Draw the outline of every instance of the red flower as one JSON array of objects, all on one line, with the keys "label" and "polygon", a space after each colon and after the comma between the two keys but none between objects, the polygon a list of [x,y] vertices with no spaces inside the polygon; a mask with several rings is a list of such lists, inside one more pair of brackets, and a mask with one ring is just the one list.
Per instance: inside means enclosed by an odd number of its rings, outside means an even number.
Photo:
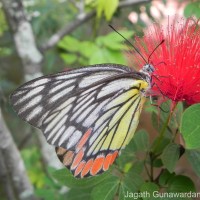
[{"label": "red flower", "polygon": [[[153,25],[145,34],[143,38],[136,38],[136,46],[144,57],[155,67],[155,71],[152,76],[154,85],[153,90],[156,90],[161,93],[175,102],[181,101],[185,101],[189,104],[192,104],[200,102],[200,29],[198,25],[199,21],[194,20],[193,18],[186,19],[188,20],[180,19],[178,22],[175,18],[171,24],[168,19],[168,25],[166,26]],[[136,59],[134,59],[140,67],[144,65],[144,60],[137,54]],[[149,56],[155,48],[164,38],[164,43],[160,45],[150,57]]]}]

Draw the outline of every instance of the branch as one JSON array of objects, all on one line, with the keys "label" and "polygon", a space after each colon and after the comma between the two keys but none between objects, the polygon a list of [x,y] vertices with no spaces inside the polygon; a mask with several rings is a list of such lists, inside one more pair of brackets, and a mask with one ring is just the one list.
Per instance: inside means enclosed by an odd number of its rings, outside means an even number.
[{"label": "branch", "polygon": [[[47,40],[46,44],[42,45],[41,50],[43,52],[55,46],[65,35],[69,34],[75,30],[77,28],[88,21],[96,15],[96,12],[94,11],[89,12],[91,13],[85,13],[77,16],[77,18],[72,22],[65,27],[60,30],[56,33],[52,35],[48,41]],[[125,0],[120,2],[118,8],[122,8],[127,7],[138,4],[139,3],[145,3],[152,1],[150,0]]]},{"label": "branch", "polygon": [[[13,37],[17,52],[22,62],[24,69],[24,71],[27,77],[31,77],[35,75],[36,72],[40,72],[41,70],[41,64],[43,57],[43,56],[37,47],[36,44],[33,32],[31,25],[27,19],[26,16],[23,5],[21,0],[1,0],[5,15],[6,15],[7,21],[9,25],[12,32]],[[30,81],[30,78],[26,78],[29,79]]]},{"label": "branch", "polygon": [[8,171],[7,170],[4,160],[4,158],[2,153],[0,150],[0,181],[1,179],[0,183],[0,187],[3,188],[4,188],[5,192],[5,196],[4,194],[2,195],[7,197],[7,199],[12,200],[16,200],[15,195],[14,195],[12,186]]},{"label": "branch", "polygon": [[[3,119],[2,114],[0,109],[0,161],[1,181],[4,181],[6,191],[7,195],[9,198],[7,199],[15,199],[14,196],[17,195],[16,199],[21,199],[32,200],[36,199],[33,192],[33,188],[28,178],[24,164],[18,149],[17,148],[7,127]],[[8,187],[9,182],[13,183]]]},{"label": "branch", "polygon": [[[41,76],[42,76],[41,67],[43,56],[37,47],[35,37],[33,33],[32,27],[28,20],[27,20],[22,2],[22,0],[1,0],[3,7],[5,13],[12,32],[13,37],[17,52],[23,64],[24,74],[24,79],[27,81],[34,78]],[[40,132],[39,137],[38,136],[42,149],[41,148],[42,152],[43,159],[47,161],[47,164],[56,167],[60,166],[60,163],[57,158],[54,147],[49,145],[45,140],[45,138]]]},{"label": "branch", "polygon": [[56,33],[50,37],[50,38],[47,42],[47,43],[42,46],[42,52],[47,50],[53,47],[66,35],[71,33],[72,32],[81,25],[86,22],[90,19],[95,16],[96,12],[94,11],[91,12],[86,14],[87,13],[81,14],[83,15],[78,15],[76,19],[68,25],[60,30]]}]

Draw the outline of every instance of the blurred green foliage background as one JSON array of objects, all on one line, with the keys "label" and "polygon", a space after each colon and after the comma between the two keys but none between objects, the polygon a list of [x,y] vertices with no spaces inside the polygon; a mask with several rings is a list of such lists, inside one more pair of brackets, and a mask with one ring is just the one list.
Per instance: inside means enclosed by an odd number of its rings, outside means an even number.
[{"label": "blurred green foliage background", "polygon": [[[124,43],[124,39],[107,26],[111,23],[124,36],[131,41],[134,41],[134,35],[141,36],[144,28],[154,21],[162,21],[166,16],[166,11],[170,3],[174,3],[175,10],[182,12],[185,17],[193,16],[200,17],[200,4],[197,0],[193,2],[184,0],[174,1],[160,0],[162,1],[138,1],[129,5],[123,4],[128,1],[110,0],[33,0],[23,0],[24,11],[33,30],[36,44],[43,57],[41,64],[42,74],[48,74],[70,69],[77,67],[91,65],[101,63],[114,63],[127,65],[128,63],[126,55],[127,47]],[[82,180],[78,182],[74,180],[66,169],[57,171],[51,167],[47,166],[42,157],[38,140],[34,129],[20,120],[15,114],[9,104],[9,94],[21,84],[24,82],[24,70],[22,61],[18,55],[15,44],[13,40],[13,32],[11,31],[1,3],[0,6],[0,102],[4,118],[21,153],[27,170],[27,173],[34,187],[36,196],[40,199],[75,199],[113,199],[113,197],[123,199],[124,190],[138,191],[138,187],[142,185],[141,191],[152,191],[158,189],[158,185],[165,187],[170,176],[172,191],[178,186],[183,187],[181,183],[187,182],[188,186],[182,191],[195,191],[193,182],[189,179],[182,177],[175,178],[174,170],[175,164],[179,156],[176,154],[172,163],[167,162],[170,156],[171,148],[175,153],[178,148],[177,146],[170,146],[163,155],[162,162],[160,158],[155,160],[155,166],[159,167],[164,164],[166,168],[157,183],[148,183],[147,185],[140,175],[145,167],[144,163],[139,159],[133,167],[129,161],[136,159],[136,152],[148,150],[150,144],[149,134],[143,130],[136,138],[126,149],[124,153],[117,161],[118,166],[126,172],[125,180],[119,183],[119,179],[108,176],[109,172],[99,177],[89,180]],[[45,46],[54,34],[70,26],[87,13],[94,13],[89,20],[84,21],[68,34],[64,35],[58,42],[51,47],[47,48]],[[6,195],[1,186],[0,191],[0,199],[6,199]],[[200,153],[188,153],[189,158],[194,162],[194,156]],[[129,20],[132,12],[135,17],[135,22]],[[164,140],[160,152],[167,146]],[[154,15],[155,7],[160,15]],[[71,190],[62,186],[64,185],[72,188]],[[199,167],[195,171],[200,174]],[[91,194],[91,188],[93,188],[93,193]],[[180,110],[184,109],[180,106]],[[55,181],[54,177],[59,181]]]}]

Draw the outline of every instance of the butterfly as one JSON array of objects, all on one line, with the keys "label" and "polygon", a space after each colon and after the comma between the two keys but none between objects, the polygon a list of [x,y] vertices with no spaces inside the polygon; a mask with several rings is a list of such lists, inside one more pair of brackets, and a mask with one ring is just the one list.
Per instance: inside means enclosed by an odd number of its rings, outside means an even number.
[{"label": "butterfly", "polygon": [[148,92],[152,88],[151,75],[154,71],[154,67],[150,64],[146,64],[140,71],[134,71],[125,66],[114,64],[100,64],[98,65],[90,66],[41,77],[26,83],[13,92],[10,98],[12,106],[20,118],[42,131],[48,143],[55,146],[56,154],[61,161],[72,173],[77,178],[81,178],[98,175],[108,170],[120,153],[121,150],[129,143],[133,136],[138,124],[140,114]]},{"label": "butterfly", "polygon": [[113,27],[109,25],[114,31],[124,38],[126,43],[133,47],[146,63],[140,71],[133,71],[128,67],[117,64],[100,64],[54,74],[41,77],[26,83],[13,92],[10,98],[12,105],[18,116],[30,124],[40,129],[43,133],[48,143],[54,145],[56,153],[61,162],[69,169],[76,178],[81,178],[93,176],[100,174],[108,170],[120,153],[131,140],[139,122],[139,117],[144,103],[152,87],[152,74],[155,70],[153,66],[149,61],[151,56],[154,52],[164,41],[163,39],[150,54],[147,61],[135,47],[121,34]]}]

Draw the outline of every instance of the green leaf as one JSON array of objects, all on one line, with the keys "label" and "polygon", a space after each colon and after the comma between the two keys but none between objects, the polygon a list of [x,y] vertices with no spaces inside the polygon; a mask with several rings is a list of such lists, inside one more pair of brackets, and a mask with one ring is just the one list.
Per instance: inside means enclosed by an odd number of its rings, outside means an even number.
[{"label": "green leaf", "polygon": [[[152,197],[154,196],[155,191],[158,191],[159,189],[158,185],[154,184],[156,183],[149,182],[147,182],[143,184],[140,189],[140,192],[149,194],[149,195],[146,195],[143,197],[143,200],[144,200],[155,199],[153,198]],[[149,196],[150,195],[150,197],[151,197],[150,199]]]},{"label": "green leaf", "polygon": [[62,59],[63,59],[66,64],[72,64],[77,60],[77,56],[73,54],[61,53],[60,55]]},{"label": "green leaf", "polygon": [[[145,104],[144,108],[146,112],[153,113],[153,111],[155,115],[158,115],[158,107],[157,106],[153,106],[151,101],[146,101]],[[158,118],[157,116],[157,120],[158,122]],[[153,123],[153,120],[152,121]]]},{"label": "green leaf", "polygon": [[123,179],[122,177],[122,180],[120,184],[119,193],[119,199],[122,200],[126,199],[127,193],[135,193],[135,195],[137,195],[136,192],[137,194],[139,190],[142,185],[143,183],[144,185],[144,180],[143,180],[141,175],[137,174],[138,173],[129,172],[127,175],[126,173]]},{"label": "green leaf", "polygon": [[[99,36],[96,40],[96,44],[97,44],[101,47],[102,45],[107,47],[113,50],[121,50],[125,49],[126,45],[123,44],[124,40],[124,38],[117,34],[115,33],[117,32],[112,32],[104,36]],[[128,39],[133,36],[133,31],[120,30],[120,32],[124,37]]]},{"label": "green leaf", "polygon": [[83,43],[82,41],[79,45],[79,52],[84,56],[88,58],[90,58],[90,57],[93,53],[94,52],[98,51],[98,46],[96,46],[93,42],[85,41]]},{"label": "green leaf", "polygon": [[91,195],[94,200],[113,200],[119,186],[120,181],[119,180],[117,177],[113,176],[108,178],[92,190]]},{"label": "green leaf", "polygon": [[159,185],[166,187],[170,179],[172,179],[175,175],[175,173],[170,173],[168,170],[164,169],[163,170],[159,178]]},{"label": "green leaf", "polygon": [[168,184],[169,184],[169,187],[167,189],[168,192],[195,192],[195,187],[193,182],[189,177],[181,175],[176,175],[178,176],[175,176],[171,179],[170,180]]},{"label": "green leaf", "polygon": [[157,159],[156,159],[153,161],[153,165],[154,167],[159,168],[163,166],[162,160],[159,158]]},{"label": "green leaf", "polygon": [[124,200],[127,198],[124,196],[127,196],[127,192],[137,192],[138,190],[137,186],[134,184],[133,179],[128,176],[125,176],[125,177],[122,181],[120,185],[119,192],[119,198],[120,200]]},{"label": "green leaf", "polygon": [[57,199],[55,195],[56,195],[54,191],[49,189],[50,188],[46,189],[36,189],[35,192],[37,196],[43,199],[53,200]]},{"label": "green leaf", "polygon": [[174,171],[175,167],[180,155],[180,150],[179,145],[175,144],[169,144],[164,150],[161,156],[162,161],[164,165],[169,171],[170,172],[172,173]]},{"label": "green leaf", "polygon": [[133,167],[136,171],[136,168],[139,169],[137,172],[138,173],[142,171],[144,164],[143,162],[139,161],[136,158],[135,152],[139,151],[144,152],[148,150],[150,145],[149,144],[149,137],[148,133],[144,130],[139,130],[141,131],[137,131],[134,137],[122,152],[121,156],[117,159],[117,162],[121,169],[125,172],[129,171],[129,169],[133,170]]},{"label": "green leaf", "polygon": [[0,25],[1,23],[0,30],[0,36],[2,36],[5,30],[6,31],[8,28],[8,24],[6,23],[5,14],[3,11],[3,9],[1,9],[0,12]]},{"label": "green leaf", "polygon": [[126,62],[126,61],[123,54],[122,53],[118,51],[114,51],[110,50],[109,49],[104,47],[105,48],[101,48],[93,53],[90,58],[89,63],[89,64],[93,64],[108,63],[112,63],[125,64]]},{"label": "green leaf", "polygon": [[107,56],[107,62],[112,63],[123,64],[121,65],[126,64],[126,60],[124,55],[123,53],[119,51],[115,51],[110,49],[110,51],[108,48],[107,53],[108,58]]},{"label": "green leaf", "polygon": [[62,169],[52,172],[52,176],[60,183],[63,185],[65,185],[71,188],[85,188],[92,187],[101,182],[105,180],[111,176],[110,171],[110,170],[98,176],[81,179],[74,178],[72,174],[71,174],[69,170],[64,168],[65,169]]},{"label": "green leaf", "polygon": [[175,114],[174,112],[173,119],[177,120],[175,121],[176,125],[177,123],[180,124],[183,112],[183,103],[181,102],[179,102],[176,107]]},{"label": "green leaf", "polygon": [[71,52],[75,52],[79,51],[79,46],[80,42],[75,38],[70,36],[66,36],[58,43],[58,47],[59,47],[66,50]]},{"label": "green leaf", "polygon": [[75,188],[71,189],[70,189],[65,196],[65,199],[70,200],[79,200],[77,199],[86,200],[90,200],[91,198],[91,191],[90,187],[89,189],[78,189],[78,191],[77,193],[77,189],[73,189]]},{"label": "green leaf", "polygon": [[186,150],[186,156],[190,163],[192,167],[196,174],[200,177],[200,150]]},{"label": "green leaf", "polygon": [[188,3],[185,8],[184,13],[185,17],[197,16],[195,17],[199,18],[200,16],[200,11],[199,13],[200,7],[200,2],[191,2],[193,3]]},{"label": "green leaf", "polygon": [[126,148],[122,150],[121,154],[117,159],[116,161],[118,165],[120,168],[121,169],[125,172],[128,172],[131,167],[133,166],[133,162],[137,160],[136,156],[131,145],[132,143],[130,142],[126,147]]},{"label": "green leaf", "polygon": [[105,2],[107,3],[105,4],[104,5],[104,10],[105,16],[107,21],[111,20],[112,17],[118,6],[119,2],[119,0],[110,0]]},{"label": "green leaf", "polygon": [[95,64],[99,64],[104,63],[109,61],[106,60],[109,60],[109,53],[107,49],[103,48],[101,49],[96,50],[98,51],[93,52],[93,54],[91,56],[89,60],[89,64],[91,65]]},{"label": "green leaf", "polygon": [[149,137],[148,133],[144,130],[139,130],[141,131],[137,131],[133,139],[134,144],[136,151],[148,151],[149,149]]},{"label": "green leaf", "polygon": [[100,18],[101,17],[104,10],[104,8],[106,4],[106,0],[97,0],[97,5],[96,3],[97,7],[96,5],[97,13],[97,17]]},{"label": "green leaf", "polygon": [[119,2],[119,0],[108,0],[110,1],[102,0],[98,0],[96,5],[98,6],[96,6],[97,12],[97,17],[99,18],[101,17],[103,12],[104,12],[106,19],[108,22],[111,19],[118,6]]},{"label": "green leaf", "polygon": [[88,59],[83,57],[79,57],[78,59],[78,63],[80,63],[80,66],[87,66],[88,64]]},{"label": "green leaf", "polygon": [[[106,40],[111,40],[117,42],[115,43],[120,43],[124,42],[124,38],[119,35],[115,32],[114,31],[110,33],[109,33],[106,38],[108,39]],[[121,30],[119,31],[121,35],[122,35],[126,38],[129,39],[133,36],[134,32],[129,30]]]},{"label": "green leaf", "polygon": [[137,160],[139,161],[135,162],[134,162],[132,167],[129,171],[131,175],[131,173],[134,174],[141,174],[143,172],[144,166],[144,161]]},{"label": "green leaf", "polygon": [[[152,123],[154,128],[160,133],[162,130],[164,125],[165,125],[167,118],[169,114],[169,111],[168,114],[164,113],[161,111],[161,113],[159,114],[156,112],[152,112]],[[172,134],[171,126],[168,125],[168,126],[165,131],[166,131],[165,136],[166,137],[170,138],[170,137]]]},{"label": "green leaf", "polygon": [[196,104],[192,106],[191,105],[188,109],[187,108],[183,114],[181,122],[180,130],[183,137],[185,141],[186,147],[188,149],[195,149],[200,148],[200,127],[200,104]]},{"label": "green leaf", "polygon": [[[167,121],[170,114],[171,106],[171,101],[167,101],[161,104],[161,106],[162,110],[157,110],[152,112],[152,123],[155,129],[161,132],[163,128],[163,126],[166,122]],[[176,130],[178,127],[180,123],[180,121],[182,114],[183,110],[183,106],[182,103],[178,103],[174,112],[173,116],[172,116],[169,124],[167,127],[165,135],[166,137],[170,138],[173,136],[174,130]]]},{"label": "green leaf", "polygon": [[[132,172],[141,173],[144,167],[144,163],[143,161],[139,161],[136,156],[135,152],[137,151],[137,147],[135,143],[134,136],[125,149],[123,149],[121,154],[117,159],[117,163],[120,168],[125,172],[131,171]],[[137,133],[135,134],[140,134],[140,131]]]},{"label": "green leaf", "polygon": [[156,138],[153,142],[152,147],[151,148],[154,154],[161,154],[166,147],[170,142],[170,139],[166,138],[163,138],[162,141],[159,141],[159,138]]},{"label": "green leaf", "polygon": [[133,183],[137,189],[138,191],[139,189],[142,185],[143,183],[144,185],[144,181],[142,176],[141,175],[141,174],[136,173],[132,170],[131,170],[125,175],[130,178],[131,178]]},{"label": "green leaf", "polygon": [[[3,56],[7,57],[5,56],[10,56],[13,52],[12,53],[12,49],[5,47],[0,47],[0,54],[3,58]],[[1,35],[1,28],[0,30],[0,37]]]},{"label": "green leaf", "polygon": [[42,188],[44,186],[45,176],[41,163],[38,161],[41,159],[41,155],[39,149],[35,148],[32,148],[28,149],[23,149],[23,151],[21,152],[23,159],[24,159],[28,174],[29,177],[31,181],[36,187],[37,188]]},{"label": "green leaf", "polygon": [[[121,51],[125,49],[125,45],[121,43],[118,43],[114,41],[110,41],[104,45],[106,46],[106,47],[112,50]],[[123,52],[122,53],[123,55]]]}]

